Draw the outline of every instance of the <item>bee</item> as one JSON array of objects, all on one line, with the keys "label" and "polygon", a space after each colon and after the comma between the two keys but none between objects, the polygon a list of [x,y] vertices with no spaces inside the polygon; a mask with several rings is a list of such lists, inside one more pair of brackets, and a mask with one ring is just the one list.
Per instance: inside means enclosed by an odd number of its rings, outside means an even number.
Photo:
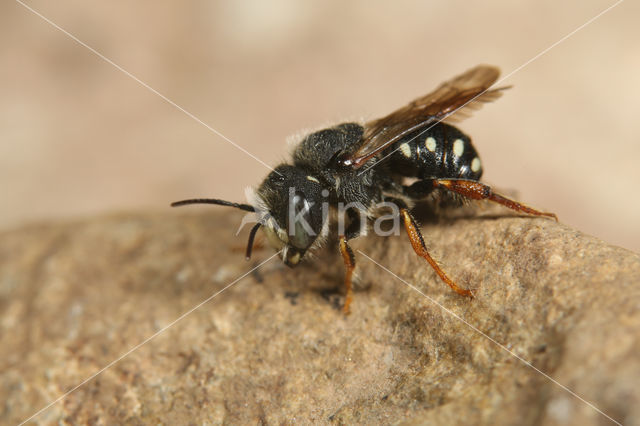
[{"label": "bee", "polygon": [[328,237],[331,222],[335,221],[337,209],[343,226],[338,226],[338,245],[346,270],[344,282],[345,292],[344,312],[349,313],[352,296],[352,280],[356,262],[349,241],[365,233],[373,220],[390,211],[379,206],[393,206],[392,212],[405,229],[415,253],[426,260],[444,282],[454,291],[463,296],[473,296],[470,290],[461,287],[448,277],[429,253],[423,237],[410,210],[418,201],[439,203],[448,198],[462,200],[489,200],[518,212],[557,219],[555,214],[540,211],[498,194],[489,186],[480,182],[483,171],[481,160],[469,137],[452,125],[486,103],[497,100],[508,87],[490,88],[499,76],[498,67],[479,65],[442,84],[433,91],[384,117],[364,124],[347,122],[309,134],[298,143],[292,154],[292,162],[278,165],[249,196],[250,205],[215,199],[191,199],[175,202],[172,206],[192,204],[213,204],[233,207],[258,214],[257,224],[251,229],[245,256],[250,258],[256,232],[262,227],[270,244],[275,248],[286,265],[295,268],[310,251],[320,246]]}]

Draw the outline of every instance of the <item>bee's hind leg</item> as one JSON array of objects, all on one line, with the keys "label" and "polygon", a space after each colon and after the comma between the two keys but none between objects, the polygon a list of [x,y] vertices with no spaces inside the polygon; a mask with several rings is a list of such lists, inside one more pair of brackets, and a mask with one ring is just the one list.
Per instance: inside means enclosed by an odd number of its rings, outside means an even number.
[{"label": "bee's hind leg", "polygon": [[500,195],[493,192],[490,186],[476,181],[463,179],[435,179],[431,181],[434,188],[443,188],[463,196],[470,199],[477,200],[487,199],[519,212],[523,212],[531,215],[540,216],[544,216],[552,218],[558,221],[557,216],[553,213],[543,212],[532,208],[523,204]]}]

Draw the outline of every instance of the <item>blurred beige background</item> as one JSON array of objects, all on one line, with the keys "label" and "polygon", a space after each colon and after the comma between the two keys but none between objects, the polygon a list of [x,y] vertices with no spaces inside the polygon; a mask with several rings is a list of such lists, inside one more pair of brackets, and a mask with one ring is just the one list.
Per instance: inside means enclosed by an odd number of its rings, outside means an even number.
[{"label": "blurred beige background", "polygon": [[[479,63],[498,64],[506,75],[614,3],[610,1],[463,2],[446,0],[423,2],[326,1],[322,2],[276,1],[179,2],[159,1],[79,1],[47,2],[40,0],[26,3],[270,165],[274,165],[286,155],[286,137],[297,132],[346,119],[379,117],[431,89],[441,82]],[[79,217],[107,211],[167,209],[170,201],[199,195],[243,201],[245,186],[258,184],[269,170],[12,0],[0,3],[0,229],[38,220]],[[485,180],[499,187],[518,189],[522,201],[556,212],[563,222],[618,245],[639,251],[640,121],[637,116],[640,94],[639,3],[627,0],[504,81],[515,86],[502,98],[460,125],[474,140],[485,164]]]}]

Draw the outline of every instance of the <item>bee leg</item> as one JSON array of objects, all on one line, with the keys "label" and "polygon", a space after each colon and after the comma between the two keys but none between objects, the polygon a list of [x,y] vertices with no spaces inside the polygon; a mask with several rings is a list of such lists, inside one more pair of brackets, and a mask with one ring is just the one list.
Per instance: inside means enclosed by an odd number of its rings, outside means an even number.
[{"label": "bee leg", "polygon": [[344,234],[339,236],[339,247],[345,266],[346,271],[345,274],[345,303],[343,307],[343,311],[347,316],[350,311],[350,306],[352,299],[352,279],[355,268],[355,257],[353,252],[347,241],[355,238],[359,236],[361,232],[362,219],[358,211],[350,209],[346,211],[350,219],[350,222],[345,231]]},{"label": "bee leg", "polygon": [[345,279],[344,283],[346,292],[345,301],[343,308],[344,315],[348,315],[350,312],[350,306],[352,299],[352,277],[355,266],[355,257],[351,248],[348,244],[345,236],[341,235],[339,238],[339,245],[341,254],[346,268]]},{"label": "bee leg", "polygon": [[544,212],[537,210],[493,192],[489,186],[476,181],[460,179],[434,179],[433,184],[434,188],[440,187],[459,194],[470,199],[477,200],[487,199],[507,207],[513,210],[533,215],[550,217],[558,221],[557,216],[553,213]]},{"label": "bee leg", "polygon": [[403,220],[405,228],[409,237],[412,247],[417,254],[428,262],[438,275],[452,290],[461,295],[473,297],[473,296],[470,290],[461,288],[447,276],[428,252],[424,239],[413,217],[406,207],[401,207],[400,214]]}]

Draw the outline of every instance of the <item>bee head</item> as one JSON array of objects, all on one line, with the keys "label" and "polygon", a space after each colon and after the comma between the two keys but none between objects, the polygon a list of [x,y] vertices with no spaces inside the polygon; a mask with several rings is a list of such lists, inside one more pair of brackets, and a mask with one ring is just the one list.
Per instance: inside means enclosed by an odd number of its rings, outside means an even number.
[{"label": "bee head", "polygon": [[324,207],[330,192],[323,187],[319,179],[294,166],[284,164],[277,167],[262,183],[257,191],[248,194],[251,199],[251,204],[243,204],[217,199],[196,198],[179,201],[172,203],[173,207],[195,204],[211,204],[227,206],[258,214],[258,222],[250,231],[245,258],[250,259],[255,236],[259,228],[263,228],[270,244],[277,250],[282,250],[281,255],[284,263],[291,267],[297,265],[308,249],[325,237],[328,231],[328,206]]},{"label": "bee head", "polygon": [[328,190],[324,188],[319,179],[296,167],[289,165],[281,165],[268,175],[257,190],[255,204],[257,213],[261,216],[261,222],[268,240],[271,245],[278,250],[282,250],[282,256],[284,263],[291,267],[297,265],[308,249],[316,243],[319,237],[324,237],[327,230],[327,214],[328,208],[323,208],[329,194]]}]

